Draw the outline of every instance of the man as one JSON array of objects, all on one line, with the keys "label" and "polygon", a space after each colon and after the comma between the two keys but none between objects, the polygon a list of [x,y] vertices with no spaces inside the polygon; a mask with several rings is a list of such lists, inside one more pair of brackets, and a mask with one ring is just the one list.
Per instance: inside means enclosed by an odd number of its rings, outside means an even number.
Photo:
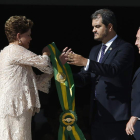
[{"label": "man", "polygon": [[[132,90],[131,97],[132,98],[131,103],[131,117],[129,121],[126,126],[126,133],[129,135],[135,134],[133,135],[135,139],[136,140],[140,140],[140,131],[139,133],[140,129],[139,131],[140,127],[140,121],[139,123],[138,118],[140,118],[140,69],[139,67],[135,74],[132,81],[133,82],[132,86]],[[135,44],[138,48],[140,54],[140,28],[139,28],[137,33],[136,36],[136,40]]]},{"label": "man", "polygon": [[126,124],[130,114],[130,96],[131,78],[134,59],[134,53],[132,45],[126,42],[119,37],[116,33],[116,28],[117,28],[115,16],[113,12],[107,9],[99,9],[91,16],[94,36],[94,39],[103,42],[98,45],[93,47],[89,55],[89,59],[83,57],[83,56],[76,54],[65,48],[60,58],[63,64],[65,63],[63,58],[65,57],[67,63],[78,66],[84,66],[84,70],[83,70],[77,74],[74,74],[74,79],[76,86],[81,86],[85,85],[89,83],[91,84],[91,117],[92,122],[91,129],[92,140],[127,140],[128,137],[125,131]]}]

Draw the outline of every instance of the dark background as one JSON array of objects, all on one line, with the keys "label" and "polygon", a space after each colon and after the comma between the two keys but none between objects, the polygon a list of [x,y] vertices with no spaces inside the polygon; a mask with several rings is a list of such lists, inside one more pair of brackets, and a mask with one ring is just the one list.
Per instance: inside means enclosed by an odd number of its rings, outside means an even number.
[{"label": "dark background", "polygon": [[95,0],[97,1],[93,0],[1,0],[0,3],[1,4],[9,4],[18,5],[16,4],[25,5],[64,5],[68,6],[66,5],[75,6],[73,5],[80,6],[92,6],[90,5],[95,6],[133,6],[137,7],[140,6],[140,4],[139,0],[122,0],[124,1],[120,0]]},{"label": "dark background", "polygon": [[[5,22],[10,16],[17,15],[23,15],[30,19],[34,21],[34,25],[32,29],[32,39],[30,46],[30,50],[37,54],[41,54],[43,47],[47,45],[52,42],[55,42],[59,50],[62,51],[64,47],[69,46],[76,53],[83,55],[84,57],[88,57],[90,51],[93,46],[100,42],[94,41],[93,36],[90,16],[96,10],[103,8],[108,8],[112,10],[115,14],[117,19],[118,27],[117,34],[125,40],[129,42],[134,46],[136,59],[135,58],[134,72],[138,67],[140,63],[140,58],[138,54],[138,48],[134,45],[137,30],[140,24],[140,16],[139,12],[140,6],[138,2],[133,0],[132,2],[126,1],[121,2],[121,0],[116,2],[108,0],[106,3],[98,0],[97,2],[89,1],[70,1],[44,1],[38,1],[1,1],[0,4],[0,49],[9,44],[8,43],[4,31],[4,26]],[[50,93],[46,94],[39,92],[41,104],[41,112],[33,117],[32,128],[33,136],[33,140],[57,140],[57,136],[59,124],[59,116],[62,111],[60,106],[59,101],[56,90],[54,79],[52,79]],[[76,96],[76,111],[78,118],[77,124],[82,130],[87,140],[90,140],[90,127],[88,122],[89,120],[89,106],[90,90],[88,86],[81,89],[76,87],[75,98]],[[72,70],[74,73],[79,71],[82,67],[71,66]],[[34,68],[35,74],[42,74],[38,70]]]}]

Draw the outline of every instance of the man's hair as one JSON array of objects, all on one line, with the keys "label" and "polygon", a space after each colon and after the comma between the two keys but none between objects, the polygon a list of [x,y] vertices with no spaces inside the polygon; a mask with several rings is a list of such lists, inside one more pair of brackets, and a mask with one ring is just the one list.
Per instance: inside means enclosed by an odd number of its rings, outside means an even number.
[{"label": "man's hair", "polygon": [[101,9],[96,11],[91,15],[91,19],[93,19],[91,20],[99,18],[100,15],[102,18],[102,23],[107,27],[110,22],[113,26],[114,31],[117,31],[117,25],[116,18],[114,14],[111,10],[107,9]]},{"label": "man's hair", "polygon": [[9,42],[10,43],[16,41],[16,39],[17,33],[18,33],[22,34],[27,32],[28,30],[32,28],[33,24],[33,22],[29,19],[28,19],[24,16],[12,16],[6,21],[5,26],[5,33]]}]

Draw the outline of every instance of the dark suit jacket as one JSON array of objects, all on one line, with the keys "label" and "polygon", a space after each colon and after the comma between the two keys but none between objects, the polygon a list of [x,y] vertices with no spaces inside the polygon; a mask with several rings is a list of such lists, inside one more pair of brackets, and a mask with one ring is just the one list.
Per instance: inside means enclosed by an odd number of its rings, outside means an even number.
[{"label": "dark suit jacket", "polygon": [[131,105],[131,115],[134,116],[139,117],[140,119],[140,68],[138,68],[138,69],[134,75],[132,82],[132,89],[131,98],[132,96]]},{"label": "dark suit jacket", "polygon": [[90,62],[88,71],[86,72],[83,70],[77,74],[74,75],[74,79],[76,86],[82,87],[83,86],[89,83],[91,84],[91,109],[93,113],[94,111],[94,107],[95,89],[96,91],[97,107],[101,117],[100,116],[101,120],[106,122],[119,121],[128,120],[130,117],[130,105],[131,83],[131,79],[133,67],[134,57],[134,53],[133,46],[127,42],[126,42],[118,37],[117,37],[112,44],[106,53],[101,63],[96,62],[97,60],[98,54],[100,50],[102,44],[95,46],[92,48],[89,56]]}]

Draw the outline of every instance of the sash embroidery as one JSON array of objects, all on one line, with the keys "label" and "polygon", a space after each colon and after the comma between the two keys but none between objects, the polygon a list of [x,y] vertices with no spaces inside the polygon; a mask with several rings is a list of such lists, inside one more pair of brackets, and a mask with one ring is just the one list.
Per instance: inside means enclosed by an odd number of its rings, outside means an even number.
[{"label": "sash embroidery", "polygon": [[61,107],[63,111],[60,116],[59,121],[60,119],[60,125],[58,135],[58,140],[68,140],[69,137],[72,140],[86,140],[82,132],[76,123],[77,119],[77,116],[75,110],[75,87],[73,77],[70,66],[66,63],[65,65],[62,65],[59,59],[59,57],[61,54],[59,50],[57,48],[54,42],[50,44],[49,43],[48,47],[51,53],[51,54],[50,58],[53,66],[55,82]]}]

